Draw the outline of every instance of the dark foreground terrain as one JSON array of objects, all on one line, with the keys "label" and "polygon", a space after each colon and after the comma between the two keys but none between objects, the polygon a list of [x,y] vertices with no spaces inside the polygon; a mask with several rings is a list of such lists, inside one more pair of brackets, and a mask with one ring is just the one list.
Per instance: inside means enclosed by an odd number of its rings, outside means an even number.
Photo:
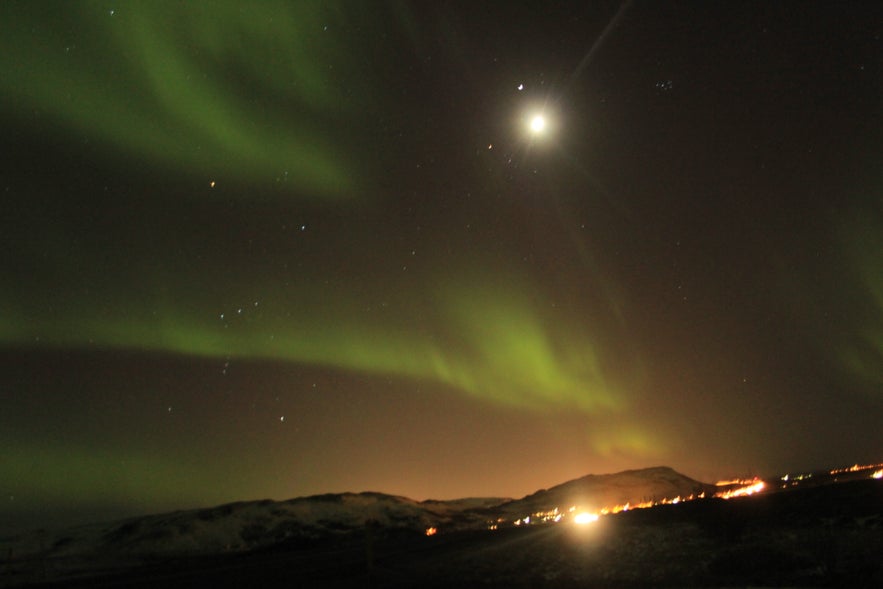
[{"label": "dark foreground terrain", "polygon": [[708,499],[621,513],[584,526],[567,523],[423,536],[393,533],[369,528],[332,543],[285,545],[249,554],[156,561],[124,573],[34,586],[47,587],[162,587],[166,589],[189,587],[426,587],[473,586],[498,587],[795,586],[883,587],[883,482],[864,480],[760,495],[734,500]]}]

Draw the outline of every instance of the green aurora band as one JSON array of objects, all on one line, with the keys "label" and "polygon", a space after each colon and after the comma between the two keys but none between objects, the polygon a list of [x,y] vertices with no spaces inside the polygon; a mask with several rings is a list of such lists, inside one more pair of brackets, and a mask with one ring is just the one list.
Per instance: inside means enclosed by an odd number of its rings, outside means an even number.
[{"label": "green aurora band", "polygon": [[[336,32],[350,22],[367,29],[392,16],[408,36],[402,10],[367,11],[331,2],[269,2],[243,8],[240,3],[216,2],[209,4],[150,1],[125,4],[112,11],[99,2],[72,5],[68,14],[38,3],[8,3],[2,8],[4,25],[0,63],[7,74],[0,83],[14,110],[39,112],[39,121],[96,139],[130,158],[201,179],[203,185],[216,176],[246,189],[224,192],[225,198],[245,198],[285,178],[282,198],[333,209],[345,199],[348,214],[371,194],[358,184],[371,173],[354,165],[366,151],[349,140],[380,107],[379,76],[369,67],[374,61]],[[8,344],[48,347],[122,348],[224,358],[268,358],[437,381],[481,399],[526,408],[594,412],[621,409],[625,401],[605,375],[598,336],[573,317],[550,317],[525,295],[532,280],[493,261],[483,270],[436,284],[426,276],[416,283],[381,276],[397,285],[397,315],[382,317],[365,312],[366,299],[389,297],[370,284],[333,291],[308,285],[323,282],[321,269],[297,285],[280,286],[258,272],[248,272],[235,284],[195,268],[176,268],[174,249],[144,254],[117,252],[127,237],[91,238],[104,230],[100,224],[86,229],[34,218],[31,258],[36,277],[28,290],[45,295],[26,301],[13,290],[2,295],[0,337]],[[249,292],[263,293],[256,309]],[[248,318],[237,317],[236,307],[246,307]],[[198,237],[181,238],[195,248]],[[77,43],[65,41],[75,28]],[[44,187],[47,195],[64,187]]]},{"label": "green aurora band", "polygon": [[215,174],[233,168],[240,181],[261,184],[283,175],[304,194],[317,198],[353,197],[352,175],[354,171],[340,143],[327,135],[327,129],[344,125],[357,129],[361,119],[372,117],[372,97],[363,65],[352,57],[360,54],[333,32],[348,19],[375,23],[383,15],[343,9],[335,2],[268,2],[246,7],[236,2],[188,3],[152,1],[127,3],[112,11],[102,2],[72,3],[62,10],[52,3],[9,2],[0,7],[0,18],[4,23],[0,66],[4,72],[1,90],[18,108],[79,133],[95,136],[137,158],[146,158],[197,175]]},{"label": "green aurora band", "polygon": [[862,215],[855,215],[851,222],[844,224],[841,229],[841,241],[846,244],[844,248],[848,254],[847,267],[852,269],[854,282],[861,286],[860,298],[854,303],[863,310],[864,323],[855,326],[854,335],[841,348],[840,357],[845,367],[860,382],[878,391],[883,383],[883,270],[883,215],[879,209],[865,209]]},{"label": "green aurora band", "polygon": [[[493,406],[572,416],[585,423],[585,445],[599,456],[648,460],[690,454],[677,418],[667,430],[641,413],[643,400],[678,400],[678,382],[647,382],[653,358],[639,352],[680,345],[645,329],[626,290],[584,233],[534,236],[537,251],[552,240],[567,241],[546,269],[521,263],[524,225],[506,223],[524,213],[503,210],[480,236],[460,230],[470,220],[506,208],[496,197],[505,174],[471,153],[488,143],[480,132],[450,149],[447,174],[478,172],[459,183],[473,191],[465,213],[453,193],[419,194],[421,175],[397,174],[411,145],[445,153],[419,125],[425,117],[421,96],[394,96],[388,88],[418,89],[420,78],[396,85],[401,48],[419,46],[420,34],[403,4],[311,0],[261,2],[137,0],[118,3],[3,0],[0,7],[0,114],[14,142],[17,132],[46,163],[81,173],[67,181],[36,166],[16,180],[0,228],[10,260],[0,267],[0,345],[15,350],[129,350],[232,361],[274,360],[368,375],[425,381]],[[255,492],[247,480],[263,476],[253,456],[265,448],[228,435],[234,476],[211,458],[218,450],[200,427],[236,428],[236,423],[206,423],[154,445],[151,430],[123,444],[124,433],[96,440],[90,427],[46,422],[44,432],[26,431],[10,412],[1,435],[0,475],[18,502],[39,511],[43,504],[105,502],[134,506],[148,497],[153,510],[245,498]],[[879,400],[883,373],[883,224],[878,193],[869,191],[877,206],[844,224],[833,247],[837,275],[783,267],[769,282],[780,280],[781,313],[816,341],[819,364],[831,363]],[[412,198],[434,217],[417,240],[394,199]],[[827,316],[832,301],[844,301],[854,315],[841,321]],[[533,213],[567,216],[566,204],[543,202]],[[573,188],[549,175],[547,193],[564,194]],[[397,153],[384,153],[393,132],[405,134]],[[688,373],[709,359],[696,356],[676,368]],[[175,443],[202,439],[197,450]],[[4,500],[0,517],[15,507]],[[295,471],[284,454],[277,462]],[[454,36],[444,42],[457,53]]]}]

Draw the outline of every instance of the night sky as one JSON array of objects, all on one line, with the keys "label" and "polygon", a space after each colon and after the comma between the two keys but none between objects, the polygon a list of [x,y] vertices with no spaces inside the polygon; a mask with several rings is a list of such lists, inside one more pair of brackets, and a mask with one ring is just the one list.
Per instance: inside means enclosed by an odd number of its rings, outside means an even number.
[{"label": "night sky", "polygon": [[[264,498],[285,499],[314,493],[375,490],[419,499],[523,495],[579,476],[664,464],[700,480],[883,460],[883,6],[878,2],[542,2],[126,1],[64,2],[0,1],[0,241],[0,531]],[[537,113],[545,117],[542,131],[530,129]]]}]

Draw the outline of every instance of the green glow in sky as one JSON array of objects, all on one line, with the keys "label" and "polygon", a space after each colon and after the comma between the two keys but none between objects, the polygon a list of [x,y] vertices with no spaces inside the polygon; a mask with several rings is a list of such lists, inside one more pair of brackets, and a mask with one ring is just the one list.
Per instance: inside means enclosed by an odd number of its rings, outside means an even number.
[{"label": "green glow in sky", "polygon": [[840,355],[846,367],[850,371],[863,383],[868,384],[878,390],[883,383],[883,270],[883,219],[878,212],[870,209],[855,217],[842,228],[842,238],[856,282],[860,286],[858,304],[863,311],[863,323],[856,327],[842,349]]},{"label": "green glow in sky", "polygon": [[[137,302],[137,293],[130,293],[134,302],[101,309],[84,302],[70,306],[61,320],[16,322],[16,313],[4,317],[5,341],[29,342],[38,337],[40,345],[59,346],[125,348],[227,358],[272,358],[372,373],[404,376],[436,381],[488,401],[537,410],[577,410],[591,412],[621,408],[623,400],[605,377],[599,346],[584,329],[572,329],[546,319],[513,288],[516,282],[504,279],[505,290],[488,283],[459,284],[404,315],[393,311],[379,318],[359,308],[359,300],[341,297],[321,302],[307,291],[288,291],[282,298],[285,304],[258,301],[215,313],[193,313],[198,301],[186,301],[186,293],[169,293],[169,303],[155,307],[156,301]],[[426,289],[408,291],[407,296],[426,297]],[[129,294],[116,291],[115,296],[125,299]]]},{"label": "green glow in sky", "polygon": [[[576,20],[564,4],[538,12],[519,3],[302,0],[233,1],[132,0],[128,2],[7,0],[0,2],[0,180],[0,360],[0,446],[0,495],[31,496],[31,505],[94,502],[185,504],[369,488],[442,495],[531,492],[563,477],[693,459],[697,478],[722,468],[789,468],[800,453],[813,469],[846,460],[875,460],[883,355],[883,220],[879,204],[879,87],[874,20],[856,11],[817,6],[794,12],[762,8],[731,18],[716,3],[672,8],[637,2],[595,52],[595,45],[617,8],[591,5]],[[528,137],[525,117],[540,105],[546,117],[542,137]],[[760,34],[756,17],[787,38]],[[524,472],[522,458],[543,468]]]},{"label": "green glow in sky", "polygon": [[[139,497],[152,496],[169,505],[180,503],[197,504],[221,477],[218,468],[211,477],[205,468],[196,469],[193,464],[176,463],[175,458],[170,456],[156,456],[144,451],[134,451],[129,448],[110,448],[104,445],[83,446],[79,442],[71,444],[33,444],[3,439],[6,450],[1,466],[3,475],[13,482],[7,487],[15,502],[38,504],[43,501],[71,506],[103,502],[128,502],[135,507],[139,507]],[[10,498],[6,496],[3,507],[9,507]],[[216,501],[224,495],[216,495]]]},{"label": "green glow in sky", "polygon": [[356,129],[372,116],[372,94],[354,50],[341,39],[337,25],[345,18],[363,18],[364,14],[345,13],[335,2],[264,2],[246,8],[236,2],[191,3],[155,1],[129,3],[112,9],[102,2],[80,3],[75,18],[46,4],[9,2],[3,7],[16,15],[3,29],[0,90],[38,121],[101,140],[135,160],[144,158],[209,180],[248,182],[256,189],[284,181],[289,191],[310,197],[337,198],[355,194],[353,152],[328,130]]},{"label": "green glow in sky", "polygon": [[[356,149],[364,156],[359,130],[377,107],[379,80],[371,77],[361,48],[350,47],[338,29],[352,20],[369,29],[382,14],[368,15],[326,2],[272,2],[243,8],[240,3],[187,4],[146,1],[111,9],[98,2],[79,5],[76,36],[67,28],[73,25],[39,4],[17,12],[31,15],[32,23],[19,19],[2,41],[2,89],[16,104],[27,105],[45,122],[121,150],[123,155],[219,184],[192,198],[255,198],[250,190],[280,183],[296,197],[338,198],[363,196],[364,160],[357,166]],[[437,381],[481,399],[533,409],[610,410],[623,404],[604,374],[597,334],[571,317],[549,317],[519,293],[531,280],[507,269],[459,279],[436,290],[430,281],[402,284],[394,311],[383,318],[365,314],[366,302],[350,289],[330,291],[303,284],[281,288],[269,277],[234,264],[224,283],[198,269],[187,274],[167,269],[180,252],[167,249],[139,260],[114,253],[118,242],[83,243],[80,227],[55,226],[42,234],[41,264],[50,261],[48,307],[65,310],[51,315],[7,291],[0,334],[6,342],[56,346],[128,348],[217,357],[270,358]],[[246,306],[246,320],[221,302],[247,290],[250,283],[262,308],[240,297],[234,306]],[[223,192],[225,181],[250,188]],[[199,240],[178,234],[174,239],[193,245]],[[316,269],[307,281],[321,282],[323,272]],[[228,291],[213,298],[202,291],[209,290]],[[390,280],[383,275],[369,279],[373,284]],[[40,31],[35,40],[29,23]]]}]

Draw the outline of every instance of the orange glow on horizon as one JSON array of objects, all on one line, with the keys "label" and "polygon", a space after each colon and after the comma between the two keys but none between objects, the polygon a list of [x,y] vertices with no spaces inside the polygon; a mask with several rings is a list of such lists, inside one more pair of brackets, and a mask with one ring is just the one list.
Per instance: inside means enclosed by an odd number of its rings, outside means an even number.
[{"label": "orange glow on horizon", "polygon": [[744,485],[749,485],[754,483],[758,481],[757,477],[749,479],[740,479],[720,480],[715,483],[716,486],[720,486],[737,485],[735,484]]},{"label": "orange glow on horizon", "polygon": [[[661,505],[673,505],[706,497],[706,492],[700,493],[640,502],[635,504],[628,502],[624,504],[603,507],[589,511],[578,505],[572,505],[564,511],[556,507],[548,511],[540,511],[523,515],[517,519],[508,521],[515,526],[529,526],[570,521],[578,525],[582,525],[598,521],[600,517],[637,509],[649,508]],[[721,480],[715,484],[719,487],[728,487],[710,495],[715,498],[726,499],[750,496],[767,490],[767,484],[758,477],[750,479]],[[883,463],[863,466],[855,465],[830,471],[831,474],[877,469],[870,476],[875,479],[883,479]],[[803,474],[795,475],[787,474],[779,478],[783,481],[800,481],[811,478],[813,474]],[[495,530],[504,525],[504,519],[500,518],[495,521],[487,521],[488,529]]]},{"label": "orange glow on horizon", "polygon": [[863,470],[869,470],[873,468],[878,468],[883,467],[883,463],[878,464],[863,465],[855,464],[849,467],[840,468],[829,471],[829,474],[833,475],[838,474],[849,472],[857,472]]},{"label": "orange glow on horizon", "polygon": [[585,512],[581,512],[574,517],[574,523],[579,525],[583,525],[595,522],[599,520],[599,515]]},{"label": "orange glow on horizon", "polygon": [[755,479],[751,484],[746,485],[733,489],[716,493],[714,496],[719,498],[726,499],[751,495],[761,491],[765,488],[765,484],[763,481]]}]

